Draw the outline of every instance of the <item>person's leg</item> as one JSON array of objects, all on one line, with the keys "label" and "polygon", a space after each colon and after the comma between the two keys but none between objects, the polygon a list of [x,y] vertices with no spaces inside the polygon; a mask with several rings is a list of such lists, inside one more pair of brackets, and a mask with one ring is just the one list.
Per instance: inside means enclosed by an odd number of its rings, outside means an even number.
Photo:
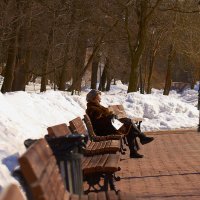
[{"label": "person's leg", "polygon": [[129,126],[130,129],[128,134],[126,136],[128,144],[130,151],[130,158],[141,158],[144,156],[140,154],[137,152],[139,150],[139,146],[137,141],[136,139],[136,135],[134,134],[134,130],[132,126],[131,127]]},{"label": "person's leg", "polygon": [[132,123],[131,119],[127,118],[122,118],[124,119],[120,119],[120,121],[127,125],[132,125],[132,129],[134,130],[130,131],[131,132],[129,133],[134,135],[134,137],[139,137],[140,141],[141,144],[143,145],[149,143],[155,139],[152,137],[148,137],[142,132],[138,128],[134,123]]}]

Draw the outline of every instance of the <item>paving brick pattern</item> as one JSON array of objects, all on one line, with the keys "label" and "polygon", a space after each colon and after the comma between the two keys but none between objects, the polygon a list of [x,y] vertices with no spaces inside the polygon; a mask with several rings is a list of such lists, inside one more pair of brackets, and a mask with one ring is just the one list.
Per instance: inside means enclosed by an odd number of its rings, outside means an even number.
[{"label": "paving brick pattern", "polygon": [[120,164],[121,170],[118,174],[122,180],[116,183],[117,188],[125,192],[131,192],[135,194],[138,200],[150,199],[151,200],[195,200],[200,200],[200,133],[190,130],[185,131],[161,132],[153,133],[150,134],[155,137],[155,140],[151,143],[141,146],[139,153],[144,154],[144,158],[140,159],[130,159],[127,152],[125,156],[122,156],[122,160]]}]

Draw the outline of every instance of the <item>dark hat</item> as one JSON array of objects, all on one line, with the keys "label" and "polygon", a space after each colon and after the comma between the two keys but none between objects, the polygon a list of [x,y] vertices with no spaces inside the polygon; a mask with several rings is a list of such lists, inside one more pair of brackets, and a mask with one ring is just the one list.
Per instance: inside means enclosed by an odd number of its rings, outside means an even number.
[{"label": "dark hat", "polygon": [[92,89],[86,96],[86,101],[89,102],[93,100],[97,95],[101,95],[101,92],[98,90]]}]

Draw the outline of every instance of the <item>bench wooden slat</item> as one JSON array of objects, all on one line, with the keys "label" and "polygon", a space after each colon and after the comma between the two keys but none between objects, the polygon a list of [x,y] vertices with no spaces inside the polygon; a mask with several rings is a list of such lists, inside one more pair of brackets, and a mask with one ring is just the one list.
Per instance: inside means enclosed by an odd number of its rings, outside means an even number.
[{"label": "bench wooden slat", "polygon": [[[95,141],[95,143],[93,147],[92,145],[92,149],[90,148],[92,144],[90,142],[89,149],[88,148],[88,146],[86,150],[85,149],[85,154],[88,155],[89,155],[90,152],[87,150],[92,150],[91,151],[91,155],[102,153],[107,153],[111,152],[112,153],[117,153],[115,152],[120,151],[120,140],[119,140],[115,142],[119,144],[118,147],[113,148],[109,148],[109,146],[111,143],[112,142],[108,141],[107,142],[106,146],[104,142],[102,144],[102,141],[111,140],[110,139],[106,139],[110,137],[111,136],[106,136],[105,138],[101,136],[99,137],[102,138],[98,141]],[[86,132],[86,129],[83,122],[80,117],[77,117],[69,122],[71,130],[76,133],[81,133]],[[98,142],[100,143],[97,143]]]},{"label": "bench wooden slat", "polygon": [[[97,151],[102,154],[103,153],[105,152],[104,146],[105,146],[106,141],[103,141],[99,142],[99,143],[96,149],[96,151]],[[109,151],[109,150],[108,149],[108,151]]]},{"label": "bench wooden slat", "polygon": [[[102,154],[104,155],[100,155],[93,157],[92,158],[88,163],[87,161],[87,166],[85,163],[83,171],[85,175],[88,174],[96,172],[101,172],[106,171],[105,166],[106,163],[110,155],[111,154]],[[118,163],[114,163],[117,165],[118,165]],[[93,165],[94,163],[94,167]]]},{"label": "bench wooden slat", "polygon": [[94,143],[90,141],[88,141],[86,147],[88,150],[92,150],[92,148],[94,145]]},{"label": "bench wooden slat", "polygon": [[120,157],[119,155],[114,154],[110,154],[108,158],[106,164],[105,162],[105,166],[106,170],[113,171],[118,171],[118,164],[116,163],[119,163]]},{"label": "bench wooden slat", "polygon": [[96,168],[97,165],[102,156],[103,155],[97,155],[93,157],[92,158],[88,164],[83,168],[83,173],[85,174],[95,172]]},{"label": "bench wooden slat", "polygon": [[[44,162],[41,158],[37,157],[36,158],[34,157],[35,151],[33,148],[29,150],[29,154],[27,155],[25,155],[19,159],[20,165],[22,166],[21,169],[23,173],[23,175],[27,178],[28,182],[33,183],[33,182],[38,180],[44,169]],[[32,164],[30,164],[30,160],[32,159],[36,159],[34,163]],[[37,173],[33,173],[36,171],[37,171]]]},{"label": "bench wooden slat", "polygon": [[106,148],[110,147],[111,143],[112,140],[110,140],[106,142],[106,147],[104,148]]},{"label": "bench wooden slat", "polygon": [[69,120],[70,127],[72,131],[72,132],[80,134],[87,134],[87,130],[84,125],[84,124],[81,119],[82,118],[78,117],[74,119],[70,121]]},{"label": "bench wooden slat", "polygon": [[86,168],[84,167],[87,166],[92,158],[91,156],[89,157],[83,157],[82,162],[81,160],[81,164],[82,168]]},{"label": "bench wooden slat", "polygon": [[53,126],[47,128],[48,134],[50,136],[54,136],[58,137],[65,136],[71,134],[71,132],[69,128],[66,124],[62,123],[64,124],[61,124]]},{"label": "bench wooden slat", "polygon": [[110,148],[115,149],[119,149],[120,148],[119,143],[117,140],[111,140]]},{"label": "bench wooden slat", "polygon": [[99,161],[97,166],[96,169],[98,171],[102,170],[105,165],[106,162],[109,156],[109,154],[104,154]]},{"label": "bench wooden slat", "polygon": [[98,150],[98,145],[99,147],[100,142],[94,142],[94,144],[92,150]]},{"label": "bench wooden slat", "polygon": [[[69,194],[64,194],[67,193],[64,187],[64,184],[59,173],[55,158],[50,148],[47,143],[44,139],[40,139],[34,144],[23,154],[19,160],[19,161],[21,168],[22,173],[30,187],[31,190],[34,198],[38,200],[40,199],[47,200],[53,200],[57,199],[58,194],[60,196],[60,200],[62,200],[62,198],[65,198],[65,200],[70,200],[66,198],[69,197]],[[40,163],[37,162],[39,161]]]},{"label": "bench wooden slat", "polygon": [[25,200],[25,199],[21,191],[20,192],[20,188],[15,184],[10,184],[12,185],[7,186],[1,194],[0,196],[0,200]]},{"label": "bench wooden slat", "polygon": [[94,131],[89,117],[86,113],[84,116],[84,120],[88,131],[89,137],[90,135],[91,140],[95,141],[99,141],[112,140],[121,140],[122,136],[120,135],[115,135],[101,136],[97,136]]},{"label": "bench wooden slat", "polygon": [[101,141],[101,146],[102,152],[106,153],[105,152],[106,146],[107,146],[107,142],[110,142],[108,141]]},{"label": "bench wooden slat", "polygon": [[[118,116],[119,120],[121,118],[127,118],[127,115],[123,106],[124,105],[120,105],[121,104],[117,105],[110,105],[108,108],[108,109]],[[131,118],[132,122],[134,123],[138,123],[143,121],[143,118],[140,118],[135,117]]]},{"label": "bench wooden slat", "polygon": [[[53,161],[53,165],[51,161],[54,160],[55,159],[50,159],[46,169],[44,171],[39,180],[34,183],[31,188],[35,198],[38,198],[44,194],[46,194],[46,197],[50,198],[52,198],[47,196],[50,195],[56,197],[58,194],[58,190],[62,185],[63,184],[61,180],[60,178],[59,180],[59,173],[58,168],[55,162]],[[63,194],[64,196],[64,191]]]}]

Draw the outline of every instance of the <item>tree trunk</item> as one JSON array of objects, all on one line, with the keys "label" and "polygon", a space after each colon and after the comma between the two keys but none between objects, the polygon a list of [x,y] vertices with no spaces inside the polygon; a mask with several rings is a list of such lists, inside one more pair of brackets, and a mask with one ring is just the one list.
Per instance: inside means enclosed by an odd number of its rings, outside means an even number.
[{"label": "tree trunk", "polygon": [[119,20],[118,20],[108,29],[109,30],[105,32],[99,37],[98,38],[95,44],[94,43],[93,51],[92,55],[89,58],[87,63],[79,74],[79,77],[77,81],[75,83],[74,81],[72,85],[69,89],[71,92],[77,83],[78,85],[79,80],[82,79],[83,76],[87,70],[91,63],[96,53],[99,49],[101,45],[103,40],[107,35],[109,33],[116,27],[119,22]]},{"label": "tree trunk", "polygon": [[106,91],[109,91],[111,86],[112,76],[110,70],[110,65],[108,57],[106,60],[107,69],[107,73],[106,77],[107,81],[106,87]]},{"label": "tree trunk", "polygon": [[99,86],[98,90],[103,91],[107,90],[106,89],[105,87],[107,76],[107,69],[106,64],[103,70],[102,76],[101,77]]},{"label": "tree trunk", "polygon": [[43,74],[41,78],[41,85],[40,92],[45,92],[46,91],[47,79],[47,73],[46,75],[48,67],[48,63],[47,63],[43,65],[45,66],[42,67],[42,74]]},{"label": "tree trunk", "polygon": [[64,60],[59,79],[59,82],[58,89],[62,91],[65,91],[66,87],[66,83],[68,75],[67,72],[68,72],[67,68],[69,67],[69,54],[70,42],[72,39],[72,38],[74,27],[73,28],[75,21],[76,10],[75,7],[75,3],[76,2],[72,1],[71,2],[70,8],[71,6],[70,13],[71,11],[70,18],[70,23],[68,29],[69,30],[70,30],[67,36],[66,35],[66,39],[64,47]]},{"label": "tree trunk", "polygon": [[73,78],[72,87],[69,89],[73,92],[75,90],[80,92],[81,90],[82,77],[80,75],[81,72],[84,67],[86,53],[87,43],[86,39],[82,31],[80,30],[79,30],[77,42],[76,52],[75,59],[75,64],[73,68],[73,75],[72,73]]},{"label": "tree trunk", "polygon": [[21,91],[19,90],[25,91],[25,87],[27,83],[27,81],[29,74],[29,70],[31,55],[31,51],[30,46],[29,46],[23,50],[21,49],[26,45],[25,43],[23,47],[23,45],[21,41],[18,42],[22,45],[19,45],[18,54],[16,62],[16,64],[14,76],[14,80],[12,86],[12,90],[15,91]]},{"label": "tree trunk", "polygon": [[12,91],[18,91],[20,90],[25,91],[25,85],[26,85],[29,68],[29,66],[31,55],[31,50],[30,46],[31,36],[31,11],[30,2],[28,1],[25,3],[20,4],[22,12],[23,12],[24,16],[24,22],[21,26],[19,31],[18,44],[18,52],[16,61],[16,65],[15,69],[14,78],[12,86]]},{"label": "tree trunk", "polygon": [[131,34],[128,25],[128,20],[129,22],[128,15],[128,10],[127,10],[125,19],[126,29],[128,37],[129,48],[131,57],[131,72],[129,80],[128,93],[131,92],[135,92],[138,90],[139,70],[139,66],[140,58],[142,54],[145,47],[146,41],[147,27],[148,23],[151,18],[152,14],[153,14],[155,9],[159,4],[161,1],[162,0],[157,0],[151,10],[149,10],[148,1],[145,0],[137,1],[137,3],[138,3],[136,12],[138,17],[138,33],[135,47],[133,49],[131,41]]},{"label": "tree trunk", "polygon": [[172,78],[172,68],[174,53],[174,48],[172,44],[170,47],[170,50],[168,56],[168,62],[167,71],[165,85],[163,95],[169,95],[170,90],[171,86]]},{"label": "tree trunk", "polygon": [[155,54],[153,51],[150,55],[150,59],[149,72],[147,86],[147,94],[151,94],[151,88],[152,90],[151,81],[153,72],[155,59]]},{"label": "tree trunk", "polygon": [[96,89],[97,85],[97,78],[98,66],[99,62],[98,62],[97,58],[94,58],[92,64],[91,80],[91,89]]},{"label": "tree trunk", "polygon": [[110,91],[111,84],[112,78],[107,78],[106,91]]},{"label": "tree trunk", "polygon": [[49,67],[49,62],[50,52],[52,49],[53,39],[54,35],[53,34],[54,30],[52,29],[54,28],[53,25],[50,29],[48,36],[48,39],[46,48],[44,54],[44,62],[42,67],[42,71],[41,84],[40,92],[44,92],[46,91],[47,79],[47,71]]},{"label": "tree trunk", "polygon": [[142,65],[140,65],[140,72],[139,70],[140,77],[139,81],[140,79],[140,93],[143,94],[144,94],[144,84],[142,74]]},{"label": "tree trunk", "polygon": [[14,71],[16,62],[16,58],[18,43],[17,44],[18,40],[19,30],[20,28],[18,22],[17,24],[18,18],[17,16],[13,21],[16,21],[13,26],[13,30],[9,44],[8,51],[7,60],[5,70],[5,75],[3,83],[1,90],[2,93],[9,92],[13,91],[12,90],[12,86],[14,77]]}]

